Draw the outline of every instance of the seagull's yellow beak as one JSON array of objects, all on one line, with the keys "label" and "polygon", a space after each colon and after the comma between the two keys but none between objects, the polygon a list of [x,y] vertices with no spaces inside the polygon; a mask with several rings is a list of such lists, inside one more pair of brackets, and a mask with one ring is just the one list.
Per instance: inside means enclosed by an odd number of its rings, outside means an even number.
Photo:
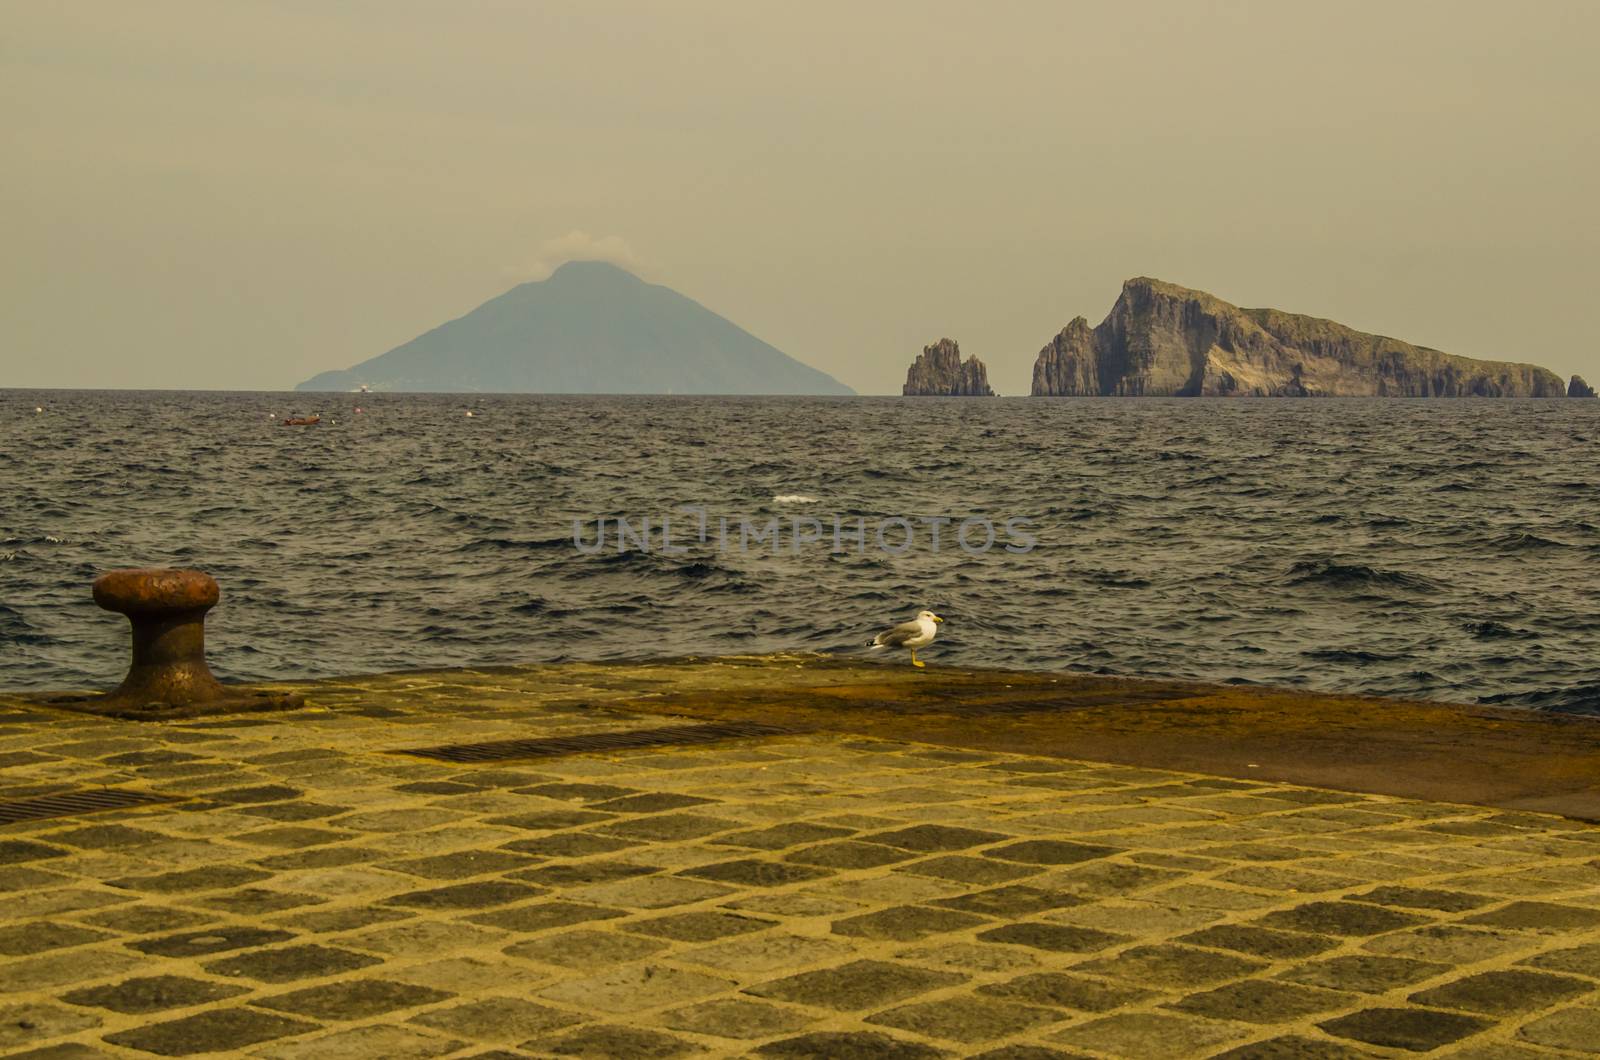
[{"label": "seagull's yellow beak", "polygon": [[945,620],[941,617],[933,614],[932,618],[934,622],[939,623],[943,623]]}]

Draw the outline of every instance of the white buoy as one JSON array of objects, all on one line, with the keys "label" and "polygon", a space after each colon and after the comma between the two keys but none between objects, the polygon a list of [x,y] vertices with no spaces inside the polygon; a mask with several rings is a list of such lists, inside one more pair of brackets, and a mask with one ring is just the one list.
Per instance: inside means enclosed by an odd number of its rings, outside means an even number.
[{"label": "white buoy", "polygon": [[35,410],[36,414],[42,414],[44,410],[40,407],[36,406]]},{"label": "white buoy", "polygon": [[476,414],[471,410],[466,411],[466,416],[470,418]]}]

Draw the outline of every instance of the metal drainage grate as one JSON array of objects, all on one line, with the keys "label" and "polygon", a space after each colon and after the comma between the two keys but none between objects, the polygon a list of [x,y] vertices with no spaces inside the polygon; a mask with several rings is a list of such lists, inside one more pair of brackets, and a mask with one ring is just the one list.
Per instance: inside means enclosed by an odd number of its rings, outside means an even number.
[{"label": "metal drainage grate", "polygon": [[591,752],[702,744],[730,739],[795,734],[801,729],[755,723],[724,723],[680,726],[589,734],[543,739],[511,740],[410,749],[403,750],[399,753],[452,762],[481,762],[511,759],[551,757]]},{"label": "metal drainage grate", "polygon": [[93,791],[69,792],[0,803],[0,825],[24,821],[76,815],[106,810],[175,802],[177,798],[145,792],[114,789],[103,789]]}]

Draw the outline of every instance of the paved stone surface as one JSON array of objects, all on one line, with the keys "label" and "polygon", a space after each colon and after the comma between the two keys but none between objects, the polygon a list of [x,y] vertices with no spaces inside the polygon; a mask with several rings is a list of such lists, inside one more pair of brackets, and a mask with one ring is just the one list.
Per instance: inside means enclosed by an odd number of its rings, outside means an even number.
[{"label": "paved stone surface", "polygon": [[40,711],[0,696],[0,799],[108,785],[162,792],[185,802],[0,826],[0,1053],[35,1057],[685,1057],[1316,1058],[1416,1055],[1505,1058],[1600,1055],[1600,828],[1558,817],[1188,773],[823,732],[694,746],[464,765],[405,756],[400,748],[658,727],[615,666],[394,674],[301,686],[314,706],[292,714],[145,725]]}]

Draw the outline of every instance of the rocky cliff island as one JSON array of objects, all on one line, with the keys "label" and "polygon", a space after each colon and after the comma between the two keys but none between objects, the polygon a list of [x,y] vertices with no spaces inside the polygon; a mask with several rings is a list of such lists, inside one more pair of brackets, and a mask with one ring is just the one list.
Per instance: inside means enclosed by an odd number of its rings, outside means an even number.
[{"label": "rocky cliff island", "polygon": [[1594,398],[1598,395],[1595,389],[1587,383],[1581,376],[1574,374],[1569,381],[1567,392],[1567,396],[1574,398]]},{"label": "rocky cliff island", "polygon": [[988,383],[985,365],[974,356],[961,361],[958,343],[948,338],[941,338],[937,343],[925,347],[909,368],[902,392],[903,396],[995,396]]},{"label": "rocky cliff island", "polygon": [[1249,396],[1562,397],[1569,390],[1555,373],[1530,364],[1476,360],[1352,329],[1336,322],[1270,309],[1242,309],[1207,293],[1148,278],[1129,279],[1107,318],[1093,329],[1082,316],[1072,321],[1040,351],[1033,370],[1033,396]]}]

